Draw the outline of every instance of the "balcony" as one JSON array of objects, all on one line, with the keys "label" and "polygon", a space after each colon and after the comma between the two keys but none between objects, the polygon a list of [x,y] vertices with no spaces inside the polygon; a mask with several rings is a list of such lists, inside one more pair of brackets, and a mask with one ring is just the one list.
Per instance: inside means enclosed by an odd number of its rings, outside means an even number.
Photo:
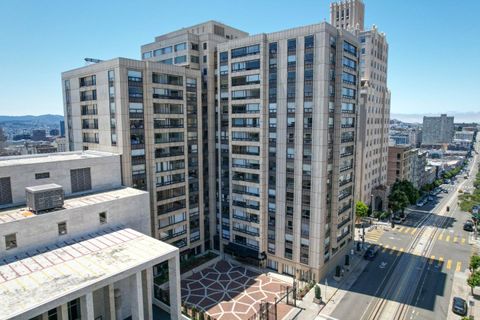
[{"label": "balcony", "polygon": [[353,123],[349,123],[345,124],[341,124],[341,128],[353,128],[355,127]]},{"label": "balcony", "polygon": [[350,217],[346,219],[341,222],[337,225],[337,228],[340,228],[344,226],[351,221],[351,218]]},{"label": "balcony", "polygon": [[352,142],[354,141],[354,137],[352,136],[353,137],[341,138],[341,143],[345,143]]},{"label": "balcony", "polygon": [[347,180],[343,180],[339,181],[339,186],[343,186],[347,184],[352,182],[354,180],[351,178]]},{"label": "balcony", "polygon": [[352,206],[350,202],[349,204],[344,206],[338,210],[338,214],[341,214],[352,208]]},{"label": "balcony", "polygon": [[350,234],[350,231],[347,232],[338,237],[337,238],[337,243],[341,241],[347,236]]},{"label": "balcony", "polygon": [[257,223],[258,225],[259,221],[258,216],[254,215],[252,215],[242,216],[233,214],[233,218],[239,220],[247,222]]},{"label": "balcony", "polygon": [[353,165],[346,165],[348,166],[344,166],[340,167],[339,171],[342,172],[349,170],[353,168]]},{"label": "balcony", "polygon": [[187,233],[187,230],[185,229],[180,232],[174,233],[170,233],[167,235],[160,238],[161,241],[164,241],[172,239],[185,234]]},{"label": "balcony", "polygon": [[245,202],[244,202],[233,200],[232,203],[232,205],[239,207],[250,209],[259,210],[260,208],[260,206],[258,205],[254,205],[248,204]]},{"label": "balcony", "polygon": [[352,195],[352,194],[351,190],[350,192],[342,193],[344,194],[339,194],[338,200],[340,201],[343,200]]},{"label": "balcony", "polygon": [[246,229],[240,228],[234,226],[232,229],[235,231],[243,233],[248,235],[257,237],[259,236],[259,232],[251,231]]}]

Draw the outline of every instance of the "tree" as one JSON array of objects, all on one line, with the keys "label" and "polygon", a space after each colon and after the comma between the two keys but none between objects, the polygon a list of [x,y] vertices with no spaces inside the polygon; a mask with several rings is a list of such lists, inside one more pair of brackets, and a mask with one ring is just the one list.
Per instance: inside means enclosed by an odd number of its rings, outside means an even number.
[{"label": "tree", "polygon": [[473,289],[478,286],[480,285],[480,272],[478,271],[476,271],[472,273],[467,280],[467,284],[471,287],[472,293],[473,295]]},{"label": "tree", "polygon": [[405,194],[408,198],[409,204],[414,204],[418,199],[420,195],[419,191],[415,188],[411,182],[406,180],[402,180],[404,181],[396,181],[392,187],[392,193],[396,191],[401,191],[405,193]]},{"label": "tree", "polygon": [[319,285],[316,285],[315,288],[315,298],[317,299],[321,299],[321,290]]},{"label": "tree", "polygon": [[480,256],[477,255],[473,255],[470,260],[470,263],[469,268],[471,272],[475,272],[480,266]]},{"label": "tree", "polygon": [[404,210],[410,203],[408,197],[403,191],[399,190],[394,190],[389,196],[389,206],[390,208],[394,213],[400,211],[402,212],[402,216],[404,214]]},{"label": "tree", "polygon": [[357,221],[364,217],[366,217],[368,214],[369,207],[363,202],[362,201],[358,201],[357,200],[355,209],[356,217]]}]

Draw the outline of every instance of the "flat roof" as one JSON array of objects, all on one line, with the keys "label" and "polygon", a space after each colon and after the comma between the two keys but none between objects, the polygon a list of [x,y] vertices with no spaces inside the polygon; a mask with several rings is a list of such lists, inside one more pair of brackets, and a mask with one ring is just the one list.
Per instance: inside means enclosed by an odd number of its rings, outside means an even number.
[{"label": "flat roof", "polygon": [[102,232],[93,233],[81,238],[68,240],[32,251],[8,260],[0,258],[0,319],[6,319],[26,313],[42,312],[42,306],[48,303],[54,303],[58,299],[66,296],[73,299],[93,290],[93,286],[104,286],[114,282],[111,278],[125,272],[125,278],[132,274],[167,260],[175,256],[177,248],[128,228],[122,229],[113,229]]},{"label": "flat roof", "polygon": [[67,161],[86,159],[96,158],[117,156],[117,154],[113,153],[87,150],[89,151],[64,152],[60,152],[44,154],[26,155],[18,156],[14,156],[0,157],[0,167],[25,165],[50,162]]},{"label": "flat roof", "polygon": [[[93,193],[65,199],[63,209],[58,209],[53,211],[59,211],[65,209],[70,209],[110,201],[133,196],[145,193],[145,191],[140,190],[128,187],[123,187],[123,188]],[[34,217],[37,215],[25,206],[20,207],[8,208],[0,211],[0,224],[19,220]],[[42,213],[39,215],[49,215],[48,211],[47,213]]]}]

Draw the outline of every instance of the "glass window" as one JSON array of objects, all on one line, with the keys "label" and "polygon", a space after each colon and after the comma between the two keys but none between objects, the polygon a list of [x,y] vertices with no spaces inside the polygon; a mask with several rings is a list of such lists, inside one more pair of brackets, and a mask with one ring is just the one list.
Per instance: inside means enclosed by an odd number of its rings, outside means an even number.
[{"label": "glass window", "polygon": [[152,51],[147,51],[149,52],[144,52],[142,56],[143,59],[147,59],[152,57],[153,55],[152,56]]},{"label": "glass window", "polygon": [[41,173],[37,173],[35,174],[35,178],[36,180],[41,179],[45,179],[50,177],[50,173],[48,172],[45,172]]},{"label": "glass window", "polygon": [[160,60],[157,62],[164,64],[171,64],[169,65],[173,64],[173,59],[171,58],[167,58],[169,59]]},{"label": "glass window", "polygon": [[305,48],[313,48],[314,46],[314,36],[313,35],[305,37]]},{"label": "glass window", "polygon": [[233,72],[235,72],[247,70],[252,70],[259,69],[260,67],[260,60],[258,59],[254,60],[252,60],[234,63],[231,64],[232,73]]},{"label": "glass window", "polygon": [[244,57],[242,56],[253,55],[258,54],[260,51],[260,45],[258,44],[254,45],[253,45],[245,47],[233,49],[231,51],[231,57],[233,58]]},{"label": "glass window", "polygon": [[104,224],[107,223],[107,216],[106,212],[100,212],[99,215],[99,220],[100,224]]},{"label": "glass window", "polygon": [[344,41],[343,47],[344,51],[356,56],[357,54],[357,50],[356,46],[355,46],[350,43],[346,41]]},{"label": "glass window", "polygon": [[190,61],[193,63],[199,63],[199,57],[197,56],[192,56],[194,55],[190,56]]},{"label": "glass window", "polygon": [[289,52],[291,50],[296,50],[296,39],[289,39],[287,43],[288,48]]},{"label": "glass window", "polygon": [[179,64],[184,63],[187,61],[187,57],[185,55],[183,56],[179,56],[175,57],[174,62],[175,64]]},{"label": "glass window", "polygon": [[184,42],[185,43],[180,43],[175,45],[174,48],[175,48],[175,52],[182,51],[187,49],[186,43]]}]

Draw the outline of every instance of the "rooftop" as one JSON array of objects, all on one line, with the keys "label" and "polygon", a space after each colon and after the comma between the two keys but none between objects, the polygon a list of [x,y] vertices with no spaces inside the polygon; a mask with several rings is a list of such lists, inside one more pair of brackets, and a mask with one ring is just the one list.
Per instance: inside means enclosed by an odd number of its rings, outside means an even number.
[{"label": "rooftop", "polygon": [[[144,191],[126,187],[124,188],[116,189],[112,190],[68,198],[64,202],[63,210],[64,209],[70,209],[110,201],[133,196],[144,193]],[[26,207],[17,207],[15,208],[11,208],[0,210],[0,224],[33,217],[36,215]],[[63,209],[58,209],[57,211]]]},{"label": "rooftop", "polygon": [[51,162],[68,161],[85,159],[106,157],[117,156],[117,155],[113,153],[94,151],[78,151],[74,152],[63,152],[55,153],[41,154],[17,156],[0,157],[0,167],[24,165]]},{"label": "rooftop", "polygon": [[113,229],[92,234],[87,237],[65,241],[49,247],[45,247],[8,260],[0,258],[0,319],[8,319],[18,315],[26,316],[26,312],[30,311],[32,316],[48,310],[42,310],[42,306],[48,303],[55,304],[55,300],[62,298],[74,299],[81,295],[84,290],[91,290],[112,283],[116,280],[111,278],[123,273],[125,278],[141,270],[155,265],[173,257],[178,249],[170,245],[147,236],[131,229]]}]

